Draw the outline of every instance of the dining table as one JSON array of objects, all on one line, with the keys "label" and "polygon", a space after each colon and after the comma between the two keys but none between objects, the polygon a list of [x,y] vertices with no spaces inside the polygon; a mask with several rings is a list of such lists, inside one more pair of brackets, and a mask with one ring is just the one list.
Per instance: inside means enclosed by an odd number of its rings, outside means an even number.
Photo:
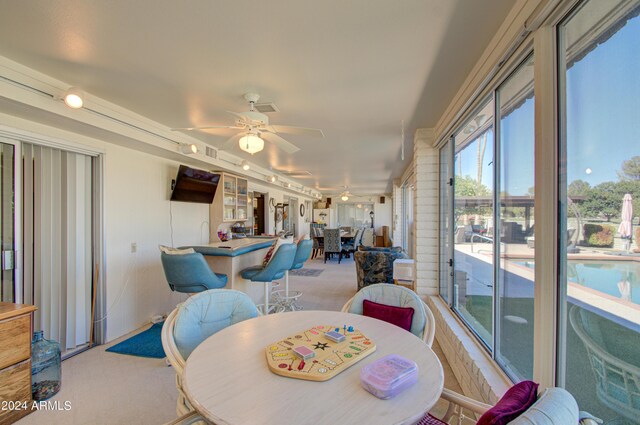
[{"label": "dining table", "polygon": [[[434,352],[422,339],[395,325],[366,316],[333,311],[298,311],[261,316],[235,324],[212,335],[199,345],[187,359],[183,379],[183,387],[188,400],[198,413],[215,424],[235,425],[338,424],[352,425],[363,424],[374,425],[413,424],[420,420],[437,401],[443,389],[444,377],[442,366]],[[322,382],[292,378],[273,373],[268,366],[266,348],[289,336],[320,325],[341,327],[353,326],[375,342],[376,348],[374,352],[330,379]],[[368,392],[361,386],[360,373],[362,367],[391,353],[416,362],[418,369],[418,378],[416,383],[390,399],[381,399]]]}]

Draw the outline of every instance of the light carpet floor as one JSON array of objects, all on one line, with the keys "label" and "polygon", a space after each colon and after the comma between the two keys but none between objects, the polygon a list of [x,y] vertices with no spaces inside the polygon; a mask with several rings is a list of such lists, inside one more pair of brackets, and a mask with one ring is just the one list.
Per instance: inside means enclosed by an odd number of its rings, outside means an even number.
[{"label": "light carpet floor", "polygon": [[[19,421],[19,425],[41,424],[62,425],[162,424],[176,418],[175,408],[177,397],[174,370],[166,365],[164,360],[129,356],[105,352],[107,348],[149,327],[141,329],[103,346],[96,347],[64,361],[62,365],[62,390],[50,401],[58,401],[61,406],[68,400],[71,407],[69,411],[36,411]],[[339,310],[357,292],[356,275],[353,259],[344,259],[339,265],[335,259],[324,264],[321,259],[307,261],[306,267],[324,270],[319,276],[290,276],[290,289],[302,291],[301,304],[305,310]],[[461,391],[457,382],[437,343],[434,343],[434,350],[442,362],[445,374],[445,386],[455,391]]]}]

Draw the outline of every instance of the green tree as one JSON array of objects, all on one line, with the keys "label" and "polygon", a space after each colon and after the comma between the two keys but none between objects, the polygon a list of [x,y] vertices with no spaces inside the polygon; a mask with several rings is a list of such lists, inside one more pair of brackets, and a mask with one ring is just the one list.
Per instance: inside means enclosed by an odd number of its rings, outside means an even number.
[{"label": "green tree", "polygon": [[622,196],[619,193],[619,186],[617,182],[604,182],[588,190],[585,199],[581,205],[581,213],[587,216],[593,217],[597,217],[601,216],[605,217],[608,222],[611,218],[619,216],[621,209]]},{"label": "green tree", "polygon": [[588,192],[591,187],[589,183],[583,180],[578,179],[571,182],[568,187],[567,191],[568,197],[581,196],[585,196]]},{"label": "green tree", "polygon": [[621,165],[621,169],[618,173],[619,178],[624,181],[640,181],[640,156],[635,156],[630,159],[623,161]]},{"label": "green tree", "polygon": [[479,182],[471,176],[466,175],[464,176],[456,176],[454,182],[455,188],[454,192],[456,196],[471,197],[485,197],[491,195],[491,190],[485,185]]}]

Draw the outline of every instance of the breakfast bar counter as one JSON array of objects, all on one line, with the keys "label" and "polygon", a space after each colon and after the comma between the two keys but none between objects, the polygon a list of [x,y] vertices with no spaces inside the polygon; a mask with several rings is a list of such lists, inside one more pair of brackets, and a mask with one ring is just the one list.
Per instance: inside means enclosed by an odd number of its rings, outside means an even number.
[{"label": "breakfast bar counter", "polygon": [[184,246],[180,248],[192,248],[197,252],[203,254],[209,266],[214,272],[226,274],[228,279],[226,289],[234,289],[248,294],[256,304],[264,303],[263,286],[251,282],[243,278],[240,273],[245,268],[261,264],[266,253],[275,241],[275,238],[267,237],[245,237],[247,238],[234,239],[222,242],[215,242],[203,245]]}]

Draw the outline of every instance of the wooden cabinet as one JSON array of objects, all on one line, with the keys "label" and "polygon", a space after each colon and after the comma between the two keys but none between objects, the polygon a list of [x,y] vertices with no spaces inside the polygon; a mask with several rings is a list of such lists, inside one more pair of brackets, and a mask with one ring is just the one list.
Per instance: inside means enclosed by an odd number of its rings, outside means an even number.
[{"label": "wooden cabinet", "polygon": [[248,183],[247,179],[226,173],[221,173],[221,177],[222,185],[218,187],[212,204],[210,208],[210,241],[215,242],[219,241],[217,234],[218,228],[221,227],[226,233],[232,224],[239,221],[243,222],[248,220],[249,216],[249,207],[251,207],[248,201]]},{"label": "wooden cabinet", "polygon": [[[11,424],[32,411],[24,406],[31,406],[31,345],[32,313],[36,308],[32,306],[7,303],[0,303],[0,402],[3,408],[0,412],[0,425]],[[4,402],[11,402],[8,407],[19,405],[23,408],[6,411]]]}]

